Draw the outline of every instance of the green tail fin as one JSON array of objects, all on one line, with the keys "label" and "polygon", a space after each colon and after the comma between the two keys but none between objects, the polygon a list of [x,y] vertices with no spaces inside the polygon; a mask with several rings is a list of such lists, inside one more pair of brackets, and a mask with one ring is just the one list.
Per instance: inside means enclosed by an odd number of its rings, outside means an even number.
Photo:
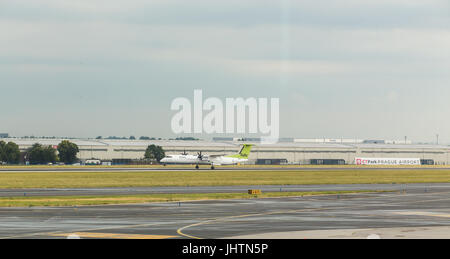
[{"label": "green tail fin", "polygon": [[227,157],[231,157],[244,159],[248,159],[248,157],[251,151],[252,145],[250,144],[244,144],[239,153],[234,155],[227,156]]}]

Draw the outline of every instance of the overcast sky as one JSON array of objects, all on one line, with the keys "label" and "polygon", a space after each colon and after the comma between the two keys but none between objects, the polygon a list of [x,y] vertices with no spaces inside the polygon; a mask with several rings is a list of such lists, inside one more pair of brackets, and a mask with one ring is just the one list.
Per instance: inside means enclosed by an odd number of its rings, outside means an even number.
[{"label": "overcast sky", "polygon": [[442,141],[450,143],[450,5],[448,0],[317,0],[313,1],[225,0],[217,1],[203,0],[0,0],[0,103],[1,113],[0,132],[8,132],[12,135],[95,137],[99,135],[173,137],[170,127],[170,121],[175,112],[170,110],[171,101],[179,96],[193,99],[193,89],[203,89],[203,97],[280,97],[280,131],[282,137],[315,138],[345,138],[402,139],[406,136],[415,141],[435,141],[438,132]]}]

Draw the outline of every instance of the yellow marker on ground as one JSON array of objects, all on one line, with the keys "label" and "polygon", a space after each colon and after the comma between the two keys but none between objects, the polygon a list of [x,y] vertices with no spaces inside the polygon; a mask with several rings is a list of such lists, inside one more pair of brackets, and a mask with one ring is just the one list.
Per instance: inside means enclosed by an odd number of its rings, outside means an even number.
[{"label": "yellow marker on ground", "polygon": [[262,191],[258,189],[251,189],[253,190],[248,190],[248,194],[253,195],[263,194],[262,193]]}]

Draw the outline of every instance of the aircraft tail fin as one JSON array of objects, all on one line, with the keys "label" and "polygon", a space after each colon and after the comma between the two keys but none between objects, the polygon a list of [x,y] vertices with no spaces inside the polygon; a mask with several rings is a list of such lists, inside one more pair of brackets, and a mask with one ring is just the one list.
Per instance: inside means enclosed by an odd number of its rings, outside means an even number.
[{"label": "aircraft tail fin", "polygon": [[230,157],[231,157],[243,159],[248,159],[249,156],[253,145],[251,144],[244,144],[239,153],[238,154],[227,156]]}]

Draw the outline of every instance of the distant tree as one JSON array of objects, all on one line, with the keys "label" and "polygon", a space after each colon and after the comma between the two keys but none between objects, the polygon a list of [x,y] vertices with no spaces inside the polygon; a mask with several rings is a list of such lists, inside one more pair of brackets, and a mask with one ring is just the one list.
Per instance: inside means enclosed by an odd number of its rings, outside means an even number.
[{"label": "distant tree", "polygon": [[59,160],[67,164],[71,164],[77,161],[77,154],[79,151],[79,149],[77,145],[67,140],[63,140],[58,146],[57,148],[58,152]]},{"label": "distant tree", "polygon": [[58,161],[58,157],[56,152],[57,150],[51,146],[48,146],[43,148],[43,163],[54,163]]},{"label": "distant tree", "polygon": [[31,148],[28,149],[28,153],[27,158],[30,162],[32,164],[38,164],[42,163],[43,159],[43,152],[42,145],[38,143],[34,143]]},{"label": "distant tree", "polygon": [[20,156],[21,156],[19,147],[16,143],[12,142],[8,142],[4,147],[5,161],[10,164],[18,164],[20,160]]},{"label": "distant tree", "polygon": [[110,136],[105,139],[121,140],[126,139],[128,138],[126,137],[120,137],[114,136]]},{"label": "distant tree", "polygon": [[18,164],[20,160],[20,150],[17,144],[13,142],[8,142],[7,145],[4,141],[0,141],[0,161],[9,163],[10,164]]},{"label": "distant tree", "polygon": [[198,138],[190,137],[178,137],[174,140],[183,140],[187,141],[192,140],[200,140]]},{"label": "distant tree", "polygon": [[102,136],[97,136],[96,139],[102,139]]},{"label": "distant tree", "polygon": [[56,149],[50,146],[44,147],[40,144],[39,143],[35,143],[32,147],[28,149],[27,154],[27,158],[30,162],[32,164],[40,164],[55,163],[57,160]]},{"label": "distant tree", "polygon": [[6,158],[5,149],[6,143],[4,141],[0,141],[0,161],[2,162],[6,162]]},{"label": "distant tree", "polygon": [[146,136],[142,136],[138,139],[143,140],[150,140],[150,138]]},{"label": "distant tree", "polygon": [[131,140],[135,140],[136,139],[135,136],[130,136],[129,139]]},{"label": "distant tree", "polygon": [[144,157],[148,159],[155,159],[159,162],[161,159],[165,157],[165,153],[162,147],[160,146],[154,145],[152,144],[147,147]]}]

